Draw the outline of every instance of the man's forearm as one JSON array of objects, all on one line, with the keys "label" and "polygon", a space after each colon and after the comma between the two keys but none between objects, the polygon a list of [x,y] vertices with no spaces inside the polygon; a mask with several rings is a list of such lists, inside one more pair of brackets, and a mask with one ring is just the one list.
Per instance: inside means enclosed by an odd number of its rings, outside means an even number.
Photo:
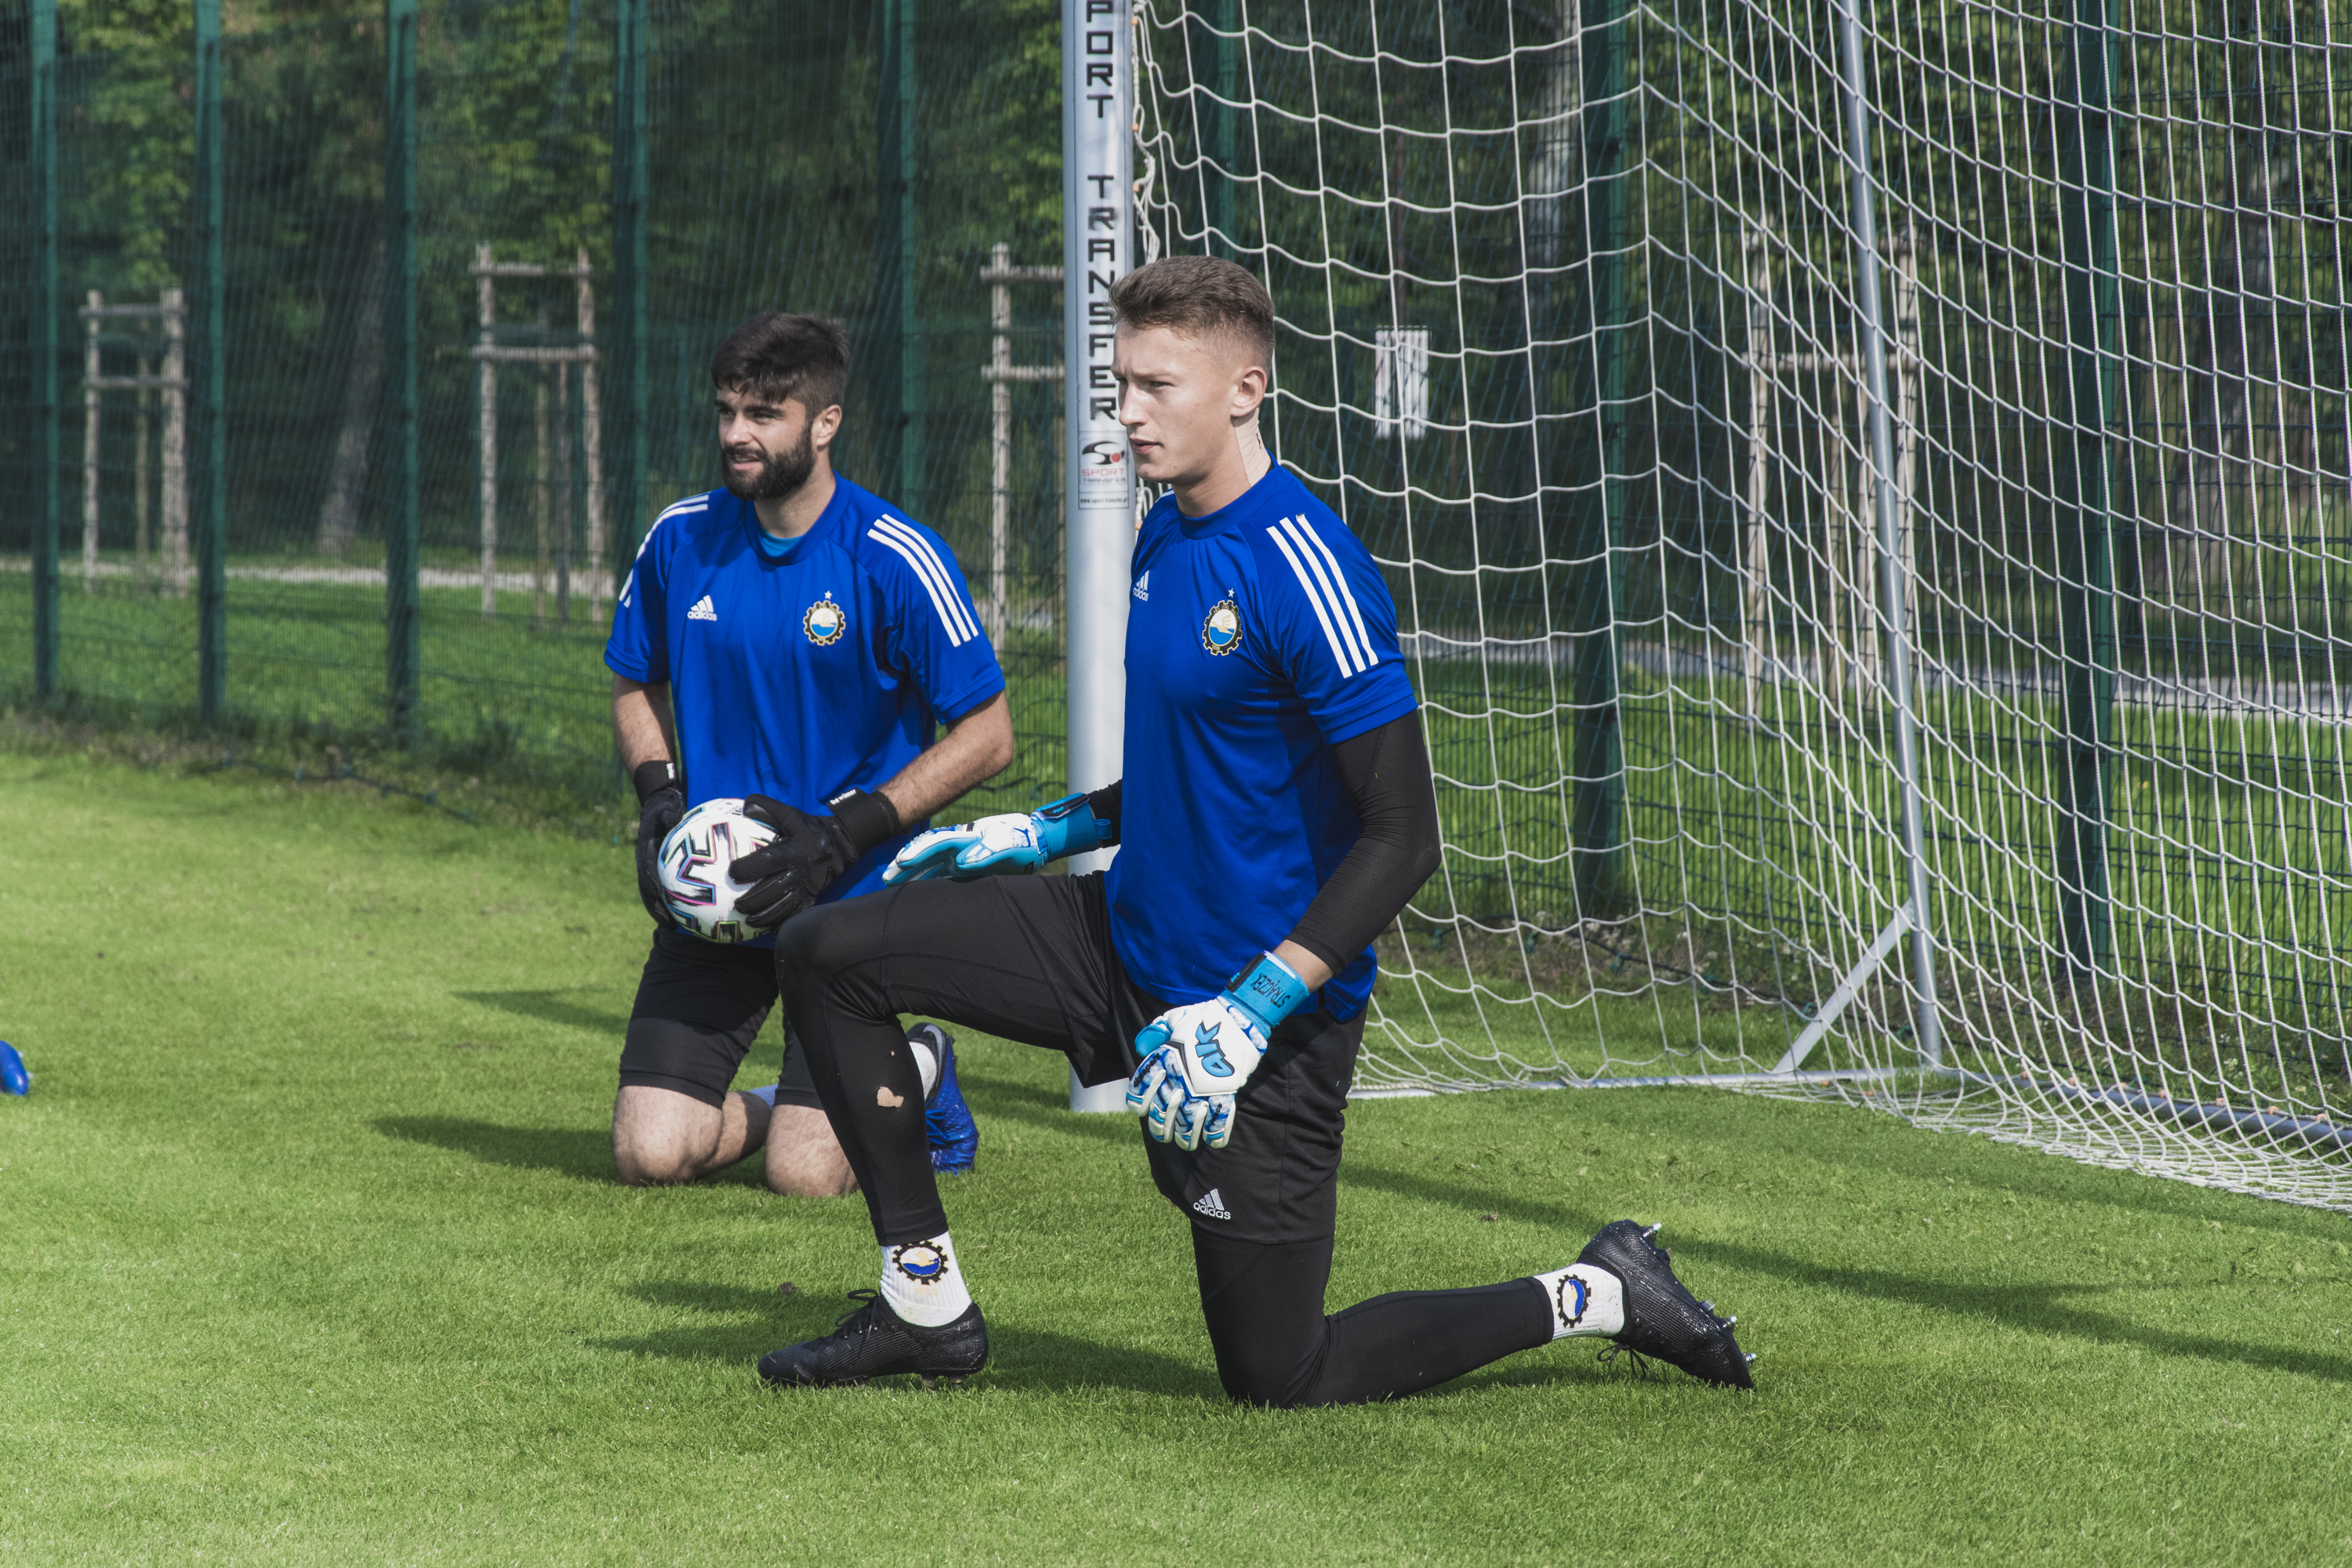
[{"label": "man's forearm", "polygon": [[651,686],[615,676],[612,714],[615,739],[624,772],[630,773],[646,762],[674,760],[675,754],[666,721],[668,689],[667,684]]},{"label": "man's forearm", "polygon": [[1003,693],[951,723],[943,736],[881,787],[903,823],[919,822],[1011,764],[1013,752],[1013,736],[1007,699]]},{"label": "man's forearm", "polygon": [[[1420,716],[1412,713],[1333,748],[1335,763],[1360,821],[1359,839],[1325,883],[1287,940],[1276,952],[1311,988],[1354,961],[1442,864],[1442,833]],[[1302,957],[1315,960],[1314,972],[1301,963]]]}]

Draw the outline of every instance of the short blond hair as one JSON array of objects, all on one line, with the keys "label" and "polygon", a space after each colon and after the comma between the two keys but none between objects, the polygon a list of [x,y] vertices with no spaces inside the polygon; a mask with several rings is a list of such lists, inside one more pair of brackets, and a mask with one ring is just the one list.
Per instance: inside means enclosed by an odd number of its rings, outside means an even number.
[{"label": "short blond hair", "polygon": [[1270,375],[1276,311],[1268,290],[1255,276],[1234,262],[1206,256],[1166,257],[1124,275],[1110,289],[1109,300],[1119,324],[1137,329],[1165,328],[1195,341],[1227,335],[1245,345]]}]

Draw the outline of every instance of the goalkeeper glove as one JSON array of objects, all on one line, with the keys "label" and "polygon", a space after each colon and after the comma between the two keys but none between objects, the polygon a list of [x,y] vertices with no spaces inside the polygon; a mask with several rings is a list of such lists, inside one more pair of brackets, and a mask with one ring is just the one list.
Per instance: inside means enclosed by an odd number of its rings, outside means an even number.
[{"label": "goalkeeper glove", "polygon": [[777,830],[774,841],[730,863],[729,875],[737,882],[751,884],[736,900],[737,911],[754,929],[772,929],[811,907],[829,884],[865,852],[900,830],[896,806],[881,793],[851,789],[827,801],[832,816],[812,816],[769,796],[755,795],[746,797],[743,816]]},{"label": "goalkeeper glove", "polygon": [[1230,1141],[1238,1092],[1262,1060],[1273,1033],[1281,1021],[1309,1003],[1313,994],[1288,966],[1268,952],[1231,980],[1217,998],[1169,1009],[1138,1034],[1135,1047],[1141,1059],[1126,1094],[1128,1108],[1141,1114],[1150,1137],[1188,1150],[1224,1148]]},{"label": "goalkeeper glove", "polygon": [[1086,794],[1073,794],[1048,805],[1032,815],[1010,814],[984,817],[969,824],[926,830],[901,849],[883,877],[888,886],[940,878],[964,880],[992,875],[1035,872],[1049,861],[1097,848],[1109,841],[1113,826],[1087,809]]},{"label": "goalkeeper glove", "polygon": [[673,927],[677,921],[667,906],[658,875],[662,844],[685,813],[687,805],[675,764],[666,760],[642,763],[633,772],[633,784],[641,803],[635,846],[637,880],[642,902],[659,927]]}]

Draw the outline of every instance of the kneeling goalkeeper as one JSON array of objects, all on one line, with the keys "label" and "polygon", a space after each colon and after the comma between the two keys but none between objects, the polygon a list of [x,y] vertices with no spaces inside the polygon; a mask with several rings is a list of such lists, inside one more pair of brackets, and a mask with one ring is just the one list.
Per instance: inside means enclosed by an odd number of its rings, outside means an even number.
[{"label": "kneeling goalkeeper", "polygon": [[[1124,781],[1041,810],[919,835],[893,861],[890,890],[812,911],[783,927],[777,948],[780,986],[822,1102],[868,1203],[882,1256],[880,1291],[830,1335],[771,1353],[760,1372],[776,1384],[832,1384],[897,1373],[960,1378],[985,1363],[986,1329],[956,1253],[926,1151],[919,1089],[898,1015],[915,1011],[1064,1052],[1088,1083],[1128,1077],[1157,1186],[1191,1221],[1200,1295],[1223,1385],[1234,1400],[1280,1406],[1351,1404],[1412,1393],[1565,1334],[1601,1335],[1722,1384],[1752,1386],[1728,1323],[1681,1288],[1663,1254],[1631,1220],[1608,1226],[1566,1268],[1481,1289],[1388,1294],[1326,1317],[1344,1110],[1376,969],[1370,943],[1440,864],[1439,830],[1430,769],[1383,578],[1347,526],[1268,457],[1256,434],[1275,325],[1270,297],[1233,263],[1182,257],[1140,268],[1113,289],[1120,409],[1141,478],[1171,486],[1139,531],[1128,635]],[[1103,877],[992,876],[1118,842],[1124,847]]]}]

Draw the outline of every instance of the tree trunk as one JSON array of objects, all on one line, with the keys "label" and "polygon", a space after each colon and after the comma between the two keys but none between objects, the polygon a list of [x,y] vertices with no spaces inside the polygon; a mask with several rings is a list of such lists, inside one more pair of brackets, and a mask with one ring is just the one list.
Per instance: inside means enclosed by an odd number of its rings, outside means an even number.
[{"label": "tree trunk", "polygon": [[372,437],[384,364],[382,300],[384,283],[385,247],[380,237],[370,247],[355,317],[354,339],[346,374],[342,412],[327,492],[320,504],[315,548],[321,556],[341,557],[359,530],[362,498],[366,492]]}]

